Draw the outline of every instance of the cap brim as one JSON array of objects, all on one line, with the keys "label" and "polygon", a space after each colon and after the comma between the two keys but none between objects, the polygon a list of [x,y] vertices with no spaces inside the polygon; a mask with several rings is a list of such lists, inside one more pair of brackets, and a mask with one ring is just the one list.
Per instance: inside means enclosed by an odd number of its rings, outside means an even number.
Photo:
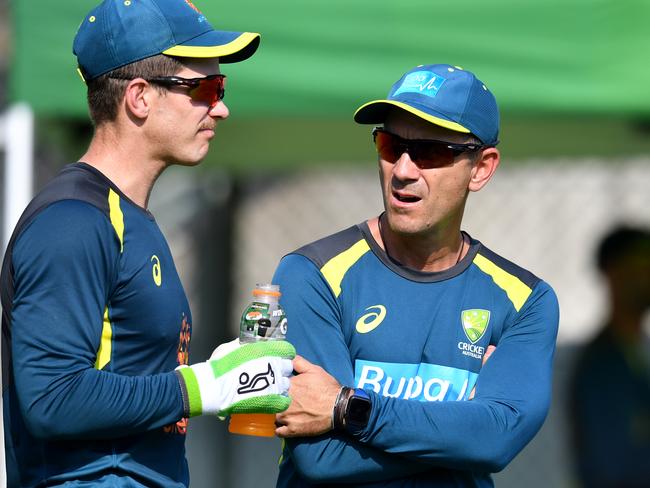
[{"label": "cap brim", "polygon": [[367,103],[358,108],[353,116],[356,123],[363,124],[379,124],[384,122],[389,109],[394,106],[404,110],[418,117],[436,125],[458,132],[465,133],[470,133],[471,131],[458,123],[437,117],[417,109],[405,103],[392,100],[376,100]]},{"label": "cap brim", "polygon": [[219,63],[233,63],[245,60],[253,55],[259,46],[260,40],[260,34],[247,32],[230,32],[213,30],[207,32],[188,41],[165,50],[163,54],[174,56],[194,58],[219,58]]}]

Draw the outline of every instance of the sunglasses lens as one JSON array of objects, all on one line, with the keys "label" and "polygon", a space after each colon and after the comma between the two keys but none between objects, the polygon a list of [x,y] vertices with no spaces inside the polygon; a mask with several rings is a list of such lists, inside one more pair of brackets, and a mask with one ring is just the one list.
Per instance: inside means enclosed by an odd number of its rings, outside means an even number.
[{"label": "sunglasses lens", "polygon": [[411,158],[413,161],[419,168],[424,169],[437,168],[453,164],[455,155],[453,150],[448,147],[443,143],[435,142],[416,142],[411,145],[410,154],[412,153]]},{"label": "sunglasses lens", "polygon": [[198,86],[190,91],[190,95],[194,100],[208,103],[210,106],[214,106],[219,101],[223,99],[225,94],[225,77],[219,76],[213,78],[200,79]]},{"label": "sunglasses lens", "polygon": [[378,154],[380,158],[390,163],[395,163],[399,158],[406,148],[401,146],[398,139],[392,135],[386,132],[377,131],[375,134],[375,143]]},{"label": "sunglasses lens", "polygon": [[378,154],[384,160],[390,163],[396,163],[399,158],[407,151],[410,158],[419,169],[428,169],[442,167],[454,163],[455,152],[443,143],[435,141],[425,141],[405,140],[387,132],[378,130],[375,134],[375,142]]}]

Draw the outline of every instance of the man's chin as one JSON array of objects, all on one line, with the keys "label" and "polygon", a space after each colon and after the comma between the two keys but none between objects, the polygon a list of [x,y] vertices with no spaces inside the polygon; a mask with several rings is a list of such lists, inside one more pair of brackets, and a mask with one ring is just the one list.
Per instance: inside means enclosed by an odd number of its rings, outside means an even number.
[{"label": "man's chin", "polygon": [[209,147],[207,144],[204,148],[196,153],[191,155],[187,155],[182,158],[177,158],[173,163],[173,164],[182,166],[186,166],[191,167],[199,165],[204,160],[207,155]]},{"label": "man's chin", "polygon": [[408,236],[421,234],[425,230],[426,226],[424,222],[416,216],[402,212],[387,212],[388,224],[391,231],[397,234]]},{"label": "man's chin", "polygon": [[197,166],[202,163],[203,159],[202,157],[201,159],[195,160],[177,160],[172,162],[173,165],[191,167]]}]

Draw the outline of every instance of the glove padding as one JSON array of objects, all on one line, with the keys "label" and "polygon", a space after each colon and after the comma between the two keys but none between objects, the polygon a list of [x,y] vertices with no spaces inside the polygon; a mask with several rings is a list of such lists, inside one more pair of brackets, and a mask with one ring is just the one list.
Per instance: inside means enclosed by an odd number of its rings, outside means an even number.
[{"label": "glove padding", "polygon": [[286,341],[264,341],[241,345],[235,340],[219,346],[207,361],[190,366],[180,367],[176,370],[180,380],[186,416],[192,417],[203,414],[215,414],[222,417],[235,413],[278,413],[287,409],[291,401],[287,394],[293,369],[292,360],[296,354],[294,347]]}]

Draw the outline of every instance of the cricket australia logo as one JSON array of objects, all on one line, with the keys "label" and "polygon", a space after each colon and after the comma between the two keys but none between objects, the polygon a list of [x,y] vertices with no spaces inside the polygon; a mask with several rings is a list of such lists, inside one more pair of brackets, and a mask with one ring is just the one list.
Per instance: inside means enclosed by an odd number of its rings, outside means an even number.
[{"label": "cricket australia logo", "polygon": [[467,338],[474,344],[485,334],[490,317],[490,312],[487,310],[479,309],[463,310],[461,316],[462,325]]},{"label": "cricket australia logo", "polygon": [[476,358],[481,359],[485,351],[484,347],[475,345],[484,335],[488,326],[490,318],[490,311],[482,309],[469,309],[461,312],[461,322],[463,330],[470,343],[459,341],[458,347],[462,354]]}]

